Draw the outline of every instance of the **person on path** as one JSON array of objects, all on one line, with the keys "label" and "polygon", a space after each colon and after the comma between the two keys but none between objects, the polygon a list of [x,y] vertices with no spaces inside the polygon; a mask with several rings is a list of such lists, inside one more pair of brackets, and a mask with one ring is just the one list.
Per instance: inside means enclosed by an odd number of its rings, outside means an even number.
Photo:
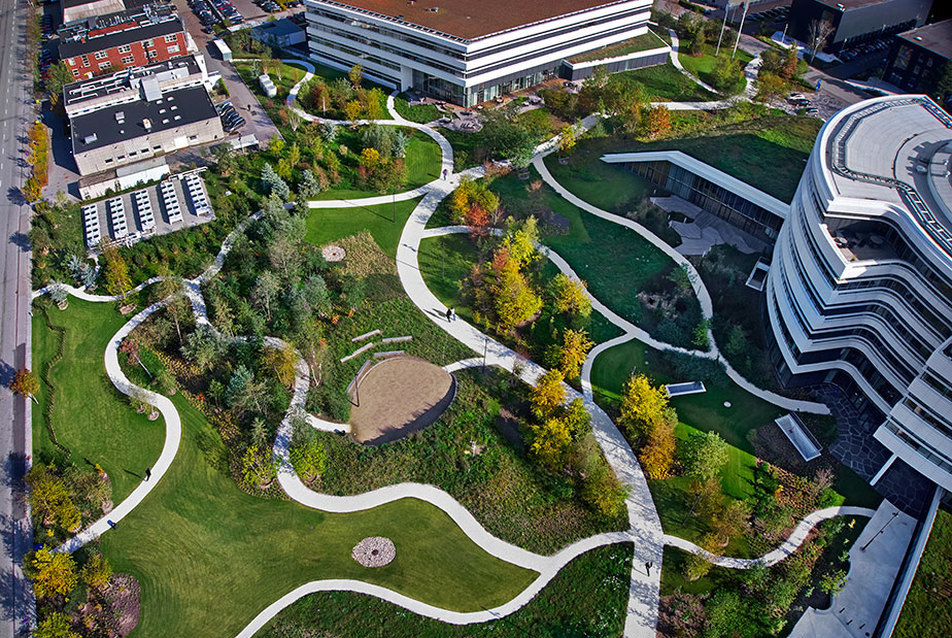
[{"label": "person on path", "polygon": [[451,320],[454,321],[456,320],[457,316],[455,309],[456,308],[451,308]]},{"label": "person on path", "polygon": [[442,172],[443,175],[443,179],[446,180],[447,178],[448,170],[444,168]]},{"label": "person on path", "polygon": [[452,320],[453,310],[452,308],[447,308],[445,315],[446,316],[446,320],[449,322]]},{"label": "person on path", "polygon": [[650,577],[650,570],[653,565],[654,564],[650,561],[649,561],[645,563],[646,570],[646,574]]},{"label": "person on path", "polygon": [[147,468],[145,471],[145,479],[143,480],[148,481],[151,477],[151,468]]},{"label": "person on path", "polygon": [[107,523],[113,530],[117,529],[117,523],[109,519],[108,521],[107,519]]}]

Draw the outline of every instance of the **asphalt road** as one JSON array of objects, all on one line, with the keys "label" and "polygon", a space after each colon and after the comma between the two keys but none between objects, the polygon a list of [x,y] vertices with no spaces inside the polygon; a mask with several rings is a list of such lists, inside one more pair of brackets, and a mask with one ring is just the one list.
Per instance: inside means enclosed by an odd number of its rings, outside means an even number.
[{"label": "asphalt road", "polygon": [[26,455],[30,452],[26,419],[29,412],[22,397],[14,396],[6,387],[13,373],[29,361],[30,255],[26,238],[29,227],[30,209],[22,201],[17,190],[27,175],[24,151],[27,128],[33,117],[33,108],[29,101],[25,22],[29,6],[25,0],[0,0],[0,190],[0,225],[2,229],[3,251],[0,261],[0,381],[4,387],[0,391],[0,521],[3,541],[0,550],[0,638],[26,635],[24,619],[32,616],[30,587],[23,578],[18,562],[31,543],[20,486]]}]

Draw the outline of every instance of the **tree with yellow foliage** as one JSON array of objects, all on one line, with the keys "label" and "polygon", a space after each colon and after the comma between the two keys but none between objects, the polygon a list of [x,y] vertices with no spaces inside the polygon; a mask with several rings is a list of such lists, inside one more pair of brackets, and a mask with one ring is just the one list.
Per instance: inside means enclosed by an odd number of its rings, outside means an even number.
[{"label": "tree with yellow foliage", "polygon": [[551,471],[557,471],[564,463],[566,455],[572,443],[572,437],[567,423],[562,418],[550,418],[537,423],[529,425],[532,433],[530,448],[530,453],[545,467]]},{"label": "tree with yellow foliage", "polygon": [[677,413],[668,405],[668,396],[663,388],[652,386],[646,375],[634,375],[626,385],[621,407],[620,423],[630,437],[643,443],[638,454],[646,475],[650,478],[664,478],[668,476],[674,461],[675,444],[674,427],[677,422]]},{"label": "tree with yellow foliage", "polygon": [[518,324],[529,319],[542,308],[542,299],[533,290],[524,274],[520,270],[518,260],[509,258],[498,273],[496,282],[492,289],[495,313],[497,318],[497,329],[503,333],[509,332]]},{"label": "tree with yellow foliage", "polygon": [[558,369],[553,369],[546,372],[537,382],[530,392],[530,402],[533,413],[541,420],[548,418],[557,412],[565,400],[564,375]]},{"label": "tree with yellow foliage", "polygon": [[560,368],[567,378],[576,378],[580,376],[581,369],[589,351],[596,345],[588,336],[588,332],[581,330],[565,329],[563,333],[563,342],[560,352]]},{"label": "tree with yellow foliage", "polygon": [[345,119],[349,120],[352,124],[352,126],[356,126],[356,122],[360,117],[363,110],[363,106],[359,100],[351,100],[344,105],[344,111]]},{"label": "tree with yellow foliage", "polygon": [[278,348],[268,348],[262,355],[262,362],[274,371],[280,383],[289,388],[293,386],[296,374],[296,369],[298,358],[293,345],[289,344],[285,344]]},{"label": "tree with yellow foliage", "polygon": [[33,582],[34,591],[37,598],[41,599],[56,595],[65,596],[76,586],[78,580],[73,556],[66,552],[52,552],[45,546],[29,555],[26,561],[27,574]]},{"label": "tree with yellow foliage", "polygon": [[563,273],[559,273],[553,279],[550,285],[550,291],[556,311],[560,313],[584,317],[590,316],[592,309],[590,300],[586,293],[586,283],[581,281],[576,282]]}]

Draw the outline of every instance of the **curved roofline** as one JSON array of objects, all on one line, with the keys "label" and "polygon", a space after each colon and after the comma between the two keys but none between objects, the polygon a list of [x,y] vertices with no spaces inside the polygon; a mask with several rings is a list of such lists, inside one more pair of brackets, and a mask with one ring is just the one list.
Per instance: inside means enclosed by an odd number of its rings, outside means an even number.
[{"label": "curved roofline", "polygon": [[[853,171],[846,166],[844,157],[840,155],[840,149],[836,148],[840,136],[850,132],[842,127],[849,126],[847,121],[858,114],[878,106],[893,103],[897,106],[917,103],[932,114],[943,125],[950,130],[950,138],[952,138],[952,118],[925,94],[886,96],[869,99],[842,109],[826,122],[819,132],[815,148],[823,150],[818,157],[824,178],[831,193],[836,197],[840,194],[835,183],[834,175],[861,182],[866,182],[893,189],[898,192],[908,215],[925,238],[948,258],[952,258],[952,230],[935,217],[945,211],[932,211],[915,186],[895,177],[867,174]],[[848,136],[842,142],[847,144]]]}]

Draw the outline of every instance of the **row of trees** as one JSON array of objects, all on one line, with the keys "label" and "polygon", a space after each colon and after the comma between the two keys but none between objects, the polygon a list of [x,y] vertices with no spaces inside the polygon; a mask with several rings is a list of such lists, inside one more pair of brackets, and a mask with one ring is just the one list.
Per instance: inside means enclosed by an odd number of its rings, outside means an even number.
[{"label": "row of trees", "polygon": [[607,518],[624,514],[627,492],[601,454],[592,434],[590,414],[579,397],[566,404],[565,375],[559,370],[554,368],[541,377],[530,393],[532,417],[524,422],[530,456],[549,473],[571,476],[580,495],[595,512]]},{"label": "row of trees", "polygon": [[109,561],[100,554],[84,552],[79,561],[70,553],[53,551],[43,546],[27,554],[24,561],[24,572],[32,580],[38,608],[39,622],[31,635],[35,638],[77,638],[94,635],[109,635],[114,623],[114,611],[106,594],[106,589],[109,584],[113,574]]}]

